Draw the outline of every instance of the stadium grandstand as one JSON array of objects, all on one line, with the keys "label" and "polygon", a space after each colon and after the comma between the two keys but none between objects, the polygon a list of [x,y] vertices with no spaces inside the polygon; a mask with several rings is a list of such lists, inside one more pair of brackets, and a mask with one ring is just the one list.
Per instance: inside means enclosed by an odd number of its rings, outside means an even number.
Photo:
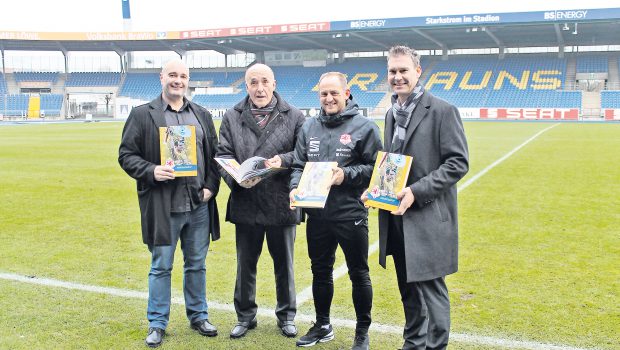
[{"label": "stadium grandstand", "polygon": [[[288,101],[312,115],[317,105],[316,86],[320,75],[327,71],[340,71],[347,75],[352,93],[367,116],[382,117],[391,104],[385,61],[388,48],[395,44],[405,44],[416,48],[422,55],[422,81],[428,90],[458,106],[463,118],[602,120],[620,120],[620,8],[609,8],[423,17],[395,18],[285,24],[172,32],[48,33],[0,31],[2,70],[0,77],[0,114],[4,120],[86,118],[126,118],[131,107],[153,99],[160,93],[159,68],[168,58],[181,57],[191,66],[190,98],[211,110],[217,118],[245,96],[243,73],[246,67],[255,62],[263,62],[273,67],[278,83],[277,89]],[[67,56],[79,51],[100,64],[77,64]],[[42,62],[38,52],[57,52],[59,57]]]}]

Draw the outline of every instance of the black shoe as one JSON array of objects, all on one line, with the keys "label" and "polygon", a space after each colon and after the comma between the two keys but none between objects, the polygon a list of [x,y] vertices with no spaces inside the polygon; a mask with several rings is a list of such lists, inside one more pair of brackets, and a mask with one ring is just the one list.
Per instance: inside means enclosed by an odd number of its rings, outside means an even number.
[{"label": "black shoe", "polygon": [[233,328],[230,333],[230,337],[234,339],[244,337],[248,331],[248,330],[256,328],[257,324],[257,321],[255,317],[252,321],[248,322],[238,322]]},{"label": "black shoe", "polygon": [[282,334],[286,337],[293,337],[297,336],[298,332],[298,331],[294,323],[294,321],[283,321],[277,320],[277,324],[280,329]]},{"label": "black shoe", "polygon": [[148,347],[155,348],[159,346],[163,343],[163,339],[165,335],[165,330],[158,328],[152,327],[154,328],[149,328],[147,338],[146,336],[145,343]]},{"label": "black shoe", "polygon": [[218,332],[216,327],[212,324],[210,323],[208,319],[206,320],[202,320],[191,324],[191,328],[198,331],[197,332],[202,335],[210,337],[217,336]]},{"label": "black shoe", "polygon": [[355,338],[353,343],[352,350],[369,350],[369,337],[367,332],[356,332]]},{"label": "black shoe", "polygon": [[331,324],[325,325],[323,326],[315,323],[306,334],[296,341],[296,345],[300,347],[309,347],[314,345],[320,342],[326,342],[330,341],[334,339],[334,333]]}]

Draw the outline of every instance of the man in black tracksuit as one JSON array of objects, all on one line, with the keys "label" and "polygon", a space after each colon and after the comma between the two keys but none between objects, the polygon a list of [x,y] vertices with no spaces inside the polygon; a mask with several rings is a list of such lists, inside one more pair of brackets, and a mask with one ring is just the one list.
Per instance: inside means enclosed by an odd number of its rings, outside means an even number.
[{"label": "man in black tracksuit", "polygon": [[368,331],[371,321],[372,291],[368,263],[368,213],[359,197],[368,186],[377,153],[382,147],[378,126],[360,114],[347,86],[346,78],[342,73],[330,72],[323,75],[319,81],[319,93],[321,105],[320,115],[305,121],[296,143],[290,185],[292,199],[295,194],[306,162],[317,162],[336,161],[339,165],[333,169],[332,186],[324,209],[305,209],[308,215],[307,228],[307,241],[313,276],[312,288],[316,315],[316,324],[302,337],[297,341],[297,346],[310,346],[333,339],[334,335],[330,322],[330,308],[333,295],[333,268],[336,248],[339,244],[344,253],[352,286],[352,296],[357,318],[356,333],[352,349],[368,349]]}]

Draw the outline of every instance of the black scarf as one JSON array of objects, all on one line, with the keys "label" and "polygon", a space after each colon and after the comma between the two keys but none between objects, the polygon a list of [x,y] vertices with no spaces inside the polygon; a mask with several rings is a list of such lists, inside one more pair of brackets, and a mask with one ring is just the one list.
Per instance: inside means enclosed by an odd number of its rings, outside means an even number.
[{"label": "black scarf", "polygon": [[255,119],[257,126],[261,129],[265,128],[265,127],[269,122],[271,118],[272,113],[277,103],[277,97],[273,96],[269,104],[261,108],[255,106],[253,102],[250,99],[250,110]]},{"label": "black scarf", "polygon": [[395,122],[394,129],[394,133],[392,141],[391,150],[392,153],[402,153],[402,149],[407,128],[411,120],[412,114],[417,104],[420,100],[423,94],[424,90],[423,86],[418,82],[404,104],[401,105],[398,101],[398,95],[394,93],[391,99],[393,104],[392,109]]}]

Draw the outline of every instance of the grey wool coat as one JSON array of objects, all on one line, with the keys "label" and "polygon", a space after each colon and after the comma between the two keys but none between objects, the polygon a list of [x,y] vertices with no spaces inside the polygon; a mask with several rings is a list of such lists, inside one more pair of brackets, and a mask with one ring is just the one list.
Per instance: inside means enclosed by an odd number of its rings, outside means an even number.
[{"label": "grey wool coat", "polygon": [[[278,154],[282,161],[282,167],[290,168],[293,160],[293,154],[298,134],[305,120],[304,116],[301,111],[287,103],[281,96],[273,92],[278,101],[274,111],[275,115],[263,130],[258,127],[250,110],[249,95],[225,113],[220,129],[220,142],[218,146],[217,157],[228,158],[234,158],[240,163],[254,156],[260,156],[268,159]],[[263,180],[250,189],[242,188],[227,172],[220,168],[220,173],[231,191],[226,210],[226,220],[235,224],[262,225],[266,226],[285,225],[293,225],[299,223],[301,216],[299,210],[289,210],[289,185],[290,170],[283,171]]]},{"label": "grey wool coat", "polygon": [[[407,282],[425,281],[451,274],[458,270],[458,246],[457,183],[469,170],[468,149],[462,123],[458,109],[454,106],[426,91],[414,111],[406,133],[403,153],[414,157],[407,184],[411,189],[415,198],[414,204],[403,214],[403,224],[407,278]],[[385,269],[387,250],[387,241],[390,212],[383,210],[379,210],[380,263]],[[390,150],[394,129],[394,119],[391,108],[386,114],[384,136],[385,150]]]},{"label": "grey wool coat", "polygon": [[[166,127],[166,122],[160,97],[148,103],[133,108],[125,124],[122,134],[118,160],[121,167],[126,173],[136,180],[141,217],[142,238],[144,243],[148,245],[171,245],[170,219],[171,215],[171,198],[174,187],[171,181],[156,181],[154,177],[154,168],[161,163],[159,127]],[[203,151],[205,166],[205,177],[191,177],[190,194],[197,201],[201,200],[205,186],[214,193],[208,202],[210,219],[210,226],[208,230],[213,241],[219,239],[220,231],[217,204],[215,199],[219,189],[220,178],[216,163],[213,159],[217,145],[217,136],[210,113],[204,108],[190,101],[189,107],[197,118],[204,132]]]}]

